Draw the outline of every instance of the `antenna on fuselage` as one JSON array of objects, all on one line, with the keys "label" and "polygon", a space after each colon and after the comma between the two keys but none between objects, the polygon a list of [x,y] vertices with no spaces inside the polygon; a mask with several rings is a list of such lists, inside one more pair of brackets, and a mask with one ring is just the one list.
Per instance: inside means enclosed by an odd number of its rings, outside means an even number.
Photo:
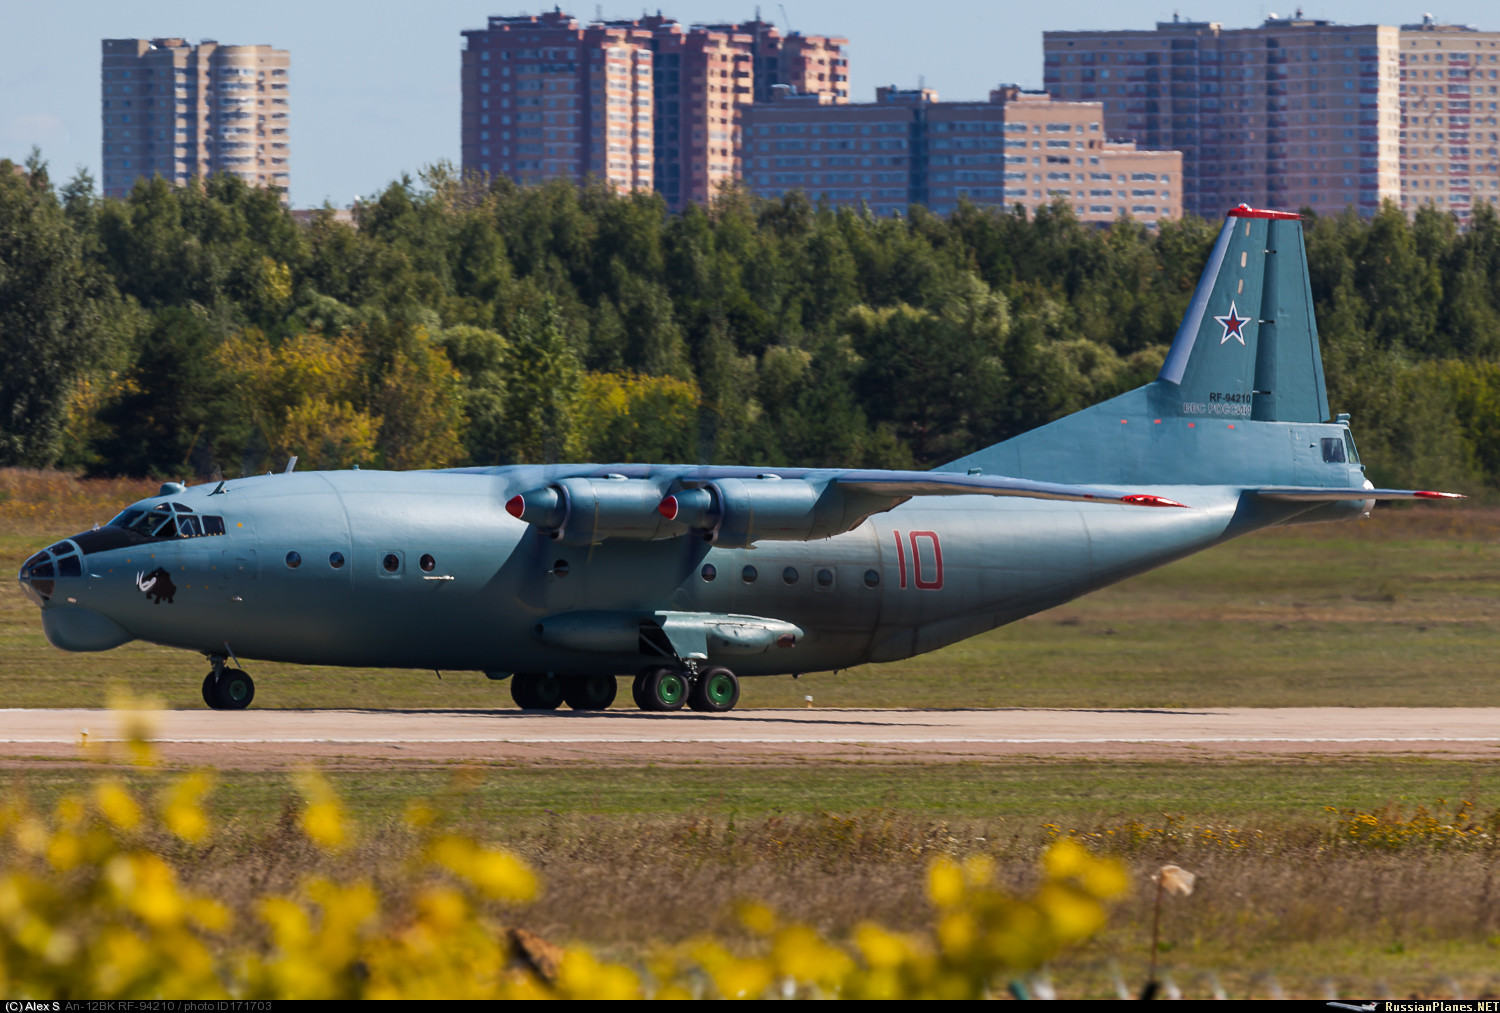
[{"label": "antenna on fuselage", "polygon": [[298,460],[298,456],[293,454],[290,458],[284,470],[283,474],[291,474],[294,470]]}]

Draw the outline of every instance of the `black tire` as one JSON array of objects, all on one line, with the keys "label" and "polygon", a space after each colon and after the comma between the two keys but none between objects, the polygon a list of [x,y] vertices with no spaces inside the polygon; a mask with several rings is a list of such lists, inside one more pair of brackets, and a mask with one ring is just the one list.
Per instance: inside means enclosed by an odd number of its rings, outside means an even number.
[{"label": "black tire", "polygon": [[631,690],[633,700],[637,708],[643,710],[650,710],[644,692],[645,681],[654,669],[644,669],[634,677]]},{"label": "black tire", "polygon": [[737,704],[740,696],[739,680],[730,669],[722,667],[711,667],[702,671],[693,685],[688,697],[688,705],[695,711],[714,713],[728,712]]},{"label": "black tire", "polygon": [[563,698],[572,710],[606,710],[613,702],[617,694],[617,679],[613,676],[590,675],[566,677],[563,681]]},{"label": "black tire", "polygon": [[242,670],[226,668],[218,678],[213,689],[217,706],[216,709],[227,710],[240,710],[248,707],[254,697],[255,690],[253,681],[249,675]]},{"label": "black tire", "polygon": [[217,699],[216,684],[216,672],[210,671],[205,677],[202,686],[202,696],[205,703],[210,709],[221,709]]},{"label": "black tire", "polygon": [[514,701],[524,710],[555,710],[563,701],[563,681],[550,673],[516,673],[512,678],[511,692]]},{"label": "black tire", "polygon": [[654,711],[665,712],[680,710],[686,701],[690,688],[690,683],[685,673],[680,668],[660,667],[649,671],[643,681],[641,695],[646,709]]}]

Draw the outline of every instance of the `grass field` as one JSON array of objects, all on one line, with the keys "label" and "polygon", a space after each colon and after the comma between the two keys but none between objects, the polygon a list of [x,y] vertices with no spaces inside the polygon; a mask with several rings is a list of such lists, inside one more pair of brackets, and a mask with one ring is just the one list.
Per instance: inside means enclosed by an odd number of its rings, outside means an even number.
[{"label": "grass field", "polygon": [[[594,766],[369,764],[328,771],[361,829],[351,850],[332,857],[313,848],[295,831],[293,794],[287,775],[220,770],[212,801],[218,833],[205,847],[164,846],[188,882],[239,908],[252,925],[250,891],[288,891],[310,872],[373,878],[391,893],[401,891],[414,836],[400,816],[413,798],[430,799],[448,822],[527,857],[546,883],[538,903],[504,917],[552,939],[584,941],[611,957],[633,961],[661,945],[707,933],[741,946],[748,938],[732,914],[736,900],[752,896],[839,939],[866,918],[904,931],[922,928],[930,915],[922,890],[924,868],[936,855],[993,856],[1005,882],[1022,891],[1034,880],[1036,856],[1057,835],[1074,835],[1125,859],[1138,886],[1096,940],[1050,968],[1063,996],[1108,995],[1113,967],[1138,989],[1149,956],[1150,872],[1171,861],[1201,875],[1198,891],[1167,904],[1163,924],[1162,966],[1185,991],[1205,995],[1211,974],[1232,995],[1267,994],[1270,974],[1288,994],[1320,996],[1330,981],[1345,996],[1431,994],[1478,994],[1496,987],[1490,976],[1500,957],[1500,891],[1494,836],[1457,839],[1411,818],[1425,805],[1451,827],[1464,800],[1493,825],[1500,798],[1500,771],[1489,765],[1400,759],[1173,763],[1036,759],[970,764],[829,763],[720,767],[705,765]],[[24,787],[40,804],[85,787],[96,772],[81,764],[30,770]],[[1348,840],[1349,810],[1381,815],[1387,826],[1411,831],[1386,842]],[[137,774],[130,778],[145,795],[161,775]]]},{"label": "grass field", "polygon": [[[1253,535],[953,647],[905,662],[790,678],[746,680],[741,707],[816,706],[1101,706],[1500,705],[1500,681],[1493,678],[1500,637],[1500,509],[1459,506],[1425,509],[1391,507],[1360,523],[1304,526]],[[36,610],[8,577],[0,583],[0,706],[102,706],[113,682],[159,698],[174,707],[201,707],[199,685],[207,664],[193,654],[135,644],[97,655],[65,654],[46,644]],[[511,706],[507,687],[471,673],[365,671],[254,663],[258,707],[438,707]],[[127,502],[155,491],[153,483],[82,483],[64,476],[0,471],[0,556],[15,565],[51,540],[106,520]]]}]

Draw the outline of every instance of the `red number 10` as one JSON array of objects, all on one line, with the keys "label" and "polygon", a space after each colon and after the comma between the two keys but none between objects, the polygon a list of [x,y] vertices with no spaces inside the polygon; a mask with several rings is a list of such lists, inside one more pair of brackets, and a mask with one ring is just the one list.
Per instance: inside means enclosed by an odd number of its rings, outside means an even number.
[{"label": "red number 10", "polygon": [[[941,545],[937,533],[932,531],[912,531],[907,533],[910,546],[914,586],[918,589],[931,590],[942,589],[944,581],[944,569]],[[898,587],[905,589],[908,585],[906,548],[899,530],[893,531],[898,565]],[[930,540],[934,574],[929,580],[925,575],[923,555],[919,548],[919,539]]]}]

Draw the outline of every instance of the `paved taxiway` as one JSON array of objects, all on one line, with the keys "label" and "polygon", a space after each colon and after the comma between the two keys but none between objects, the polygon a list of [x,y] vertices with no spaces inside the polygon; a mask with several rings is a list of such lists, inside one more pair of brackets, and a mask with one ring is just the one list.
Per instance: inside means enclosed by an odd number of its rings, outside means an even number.
[{"label": "paved taxiway", "polygon": [[[1500,708],[1205,708],[1201,709],[791,710],[740,710],[727,715],[653,714],[624,709],[589,713],[523,713],[513,710],[334,710],[158,711],[141,716],[168,759],[230,765],[271,765],[327,757],[436,759],[547,758],[636,760],[701,758],[725,761],[828,755],[899,759],[1029,756],[1208,756],[1286,754],[1410,754],[1500,757]],[[82,743],[121,739],[128,716],[101,710],[12,710],[0,710],[0,754],[13,762],[77,756]]]}]

